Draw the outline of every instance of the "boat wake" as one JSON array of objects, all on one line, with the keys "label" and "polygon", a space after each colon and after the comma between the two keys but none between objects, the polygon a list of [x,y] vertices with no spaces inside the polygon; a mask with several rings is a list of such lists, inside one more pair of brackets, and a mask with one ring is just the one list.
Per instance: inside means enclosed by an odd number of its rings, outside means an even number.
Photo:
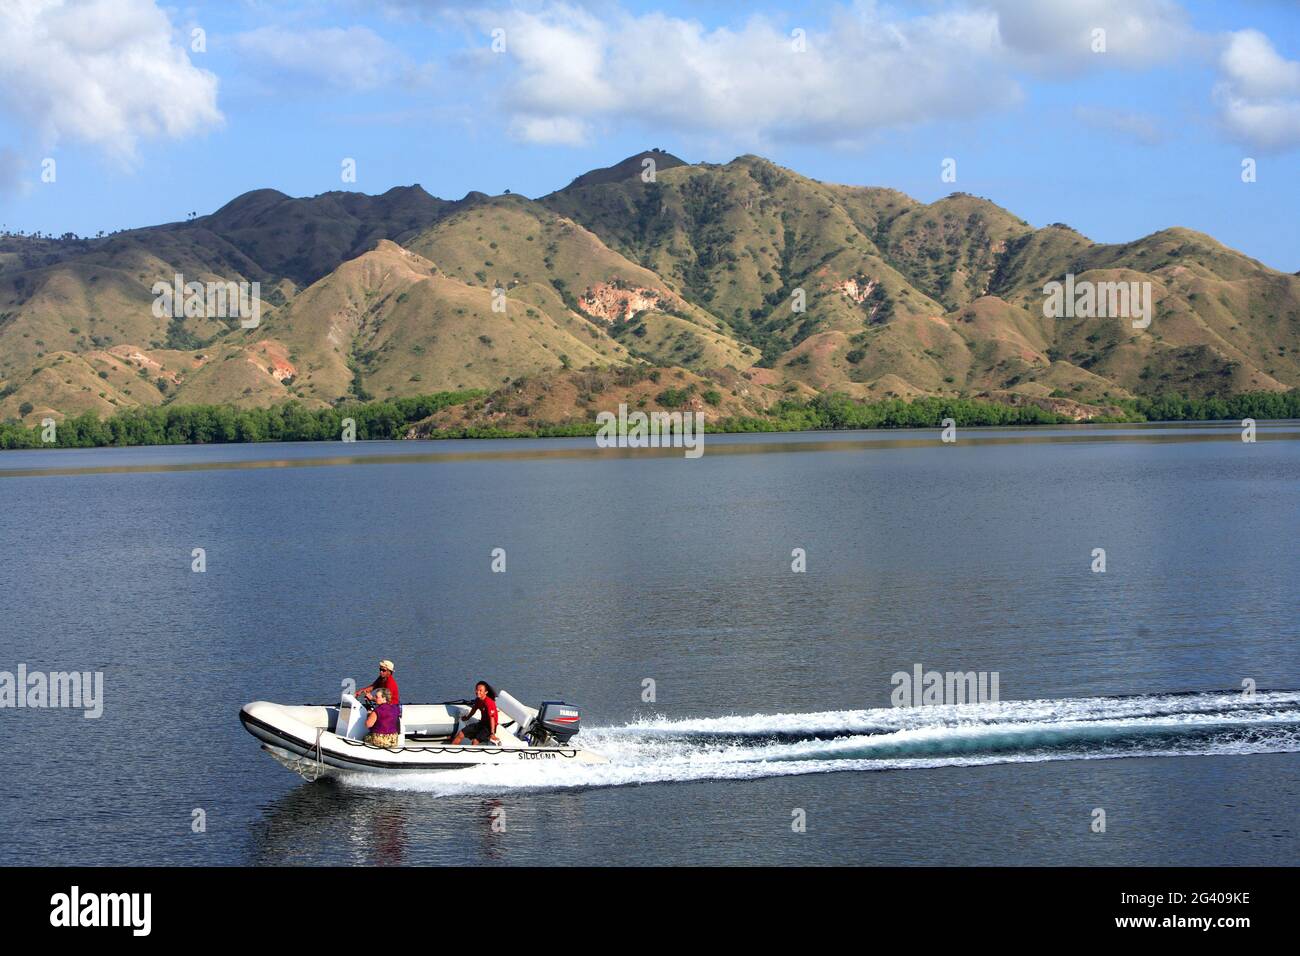
[{"label": "boat wake", "polygon": [[488,766],[441,774],[359,779],[349,784],[451,796],[529,789],[560,789],[711,780],[740,780],[813,773],[910,769],[1009,763],[1139,757],[1300,752],[1300,691],[1257,692],[1253,697],[1223,692],[1017,701],[984,704],[672,720],[658,717],[617,727],[583,729],[584,745],[610,758],[607,765],[587,765],[527,762],[519,765]]}]

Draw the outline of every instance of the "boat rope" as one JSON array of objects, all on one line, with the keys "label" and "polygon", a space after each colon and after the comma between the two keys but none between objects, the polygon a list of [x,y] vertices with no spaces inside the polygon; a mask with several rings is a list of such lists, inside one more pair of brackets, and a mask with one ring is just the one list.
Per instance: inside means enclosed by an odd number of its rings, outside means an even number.
[{"label": "boat rope", "polygon": [[485,745],[473,746],[452,745],[436,746],[432,745],[414,746],[399,746],[388,748],[383,748],[361,741],[340,737],[340,742],[350,746],[386,750],[392,753],[479,753],[496,755],[505,753],[546,752],[554,752],[566,757],[575,757],[578,752],[577,748],[539,747],[532,746],[521,748],[494,747]]},{"label": "boat rope", "polygon": [[315,769],[315,774],[309,782],[314,782],[320,778],[322,774],[322,758],[321,741],[324,728],[317,728],[316,732],[315,753],[316,764]]}]

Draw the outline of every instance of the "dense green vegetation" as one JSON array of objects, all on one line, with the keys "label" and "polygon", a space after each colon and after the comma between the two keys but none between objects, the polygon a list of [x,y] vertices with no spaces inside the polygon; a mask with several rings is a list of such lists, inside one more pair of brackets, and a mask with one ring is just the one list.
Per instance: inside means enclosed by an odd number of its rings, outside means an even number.
[{"label": "dense green vegetation", "polygon": [[[783,401],[776,406],[770,417],[729,419],[712,424],[711,431],[781,431],[792,430],[938,427],[945,418],[952,418],[958,426],[999,426],[1072,423],[1073,419],[1030,404],[1014,406],[975,400],[928,397],[908,401],[894,399],[877,402],[861,402],[839,393],[821,395],[807,402]],[[1126,412],[1123,416],[1094,419],[1093,422],[1200,421],[1255,419],[1260,420],[1300,418],[1300,388],[1285,393],[1265,392],[1247,393],[1228,399],[1190,399],[1173,396],[1115,401]]]},{"label": "dense green vegetation", "polygon": [[[134,408],[102,421],[89,413],[59,423],[54,444],[41,442],[41,427],[0,424],[0,448],[79,447],[246,442],[339,440],[345,418],[354,420],[357,440],[401,439],[413,424],[446,407],[486,397],[483,390],[465,390],[309,411],[296,401],[260,410],[207,405]],[[839,393],[827,393],[806,401],[782,400],[764,416],[739,416],[705,421],[705,430],[714,433],[938,427],[946,417],[960,426],[1002,426],[1070,423],[1074,420],[1031,404],[1017,406],[974,400],[933,397],[862,402]],[[1195,421],[1300,418],[1300,388],[1285,393],[1261,392],[1244,394],[1227,399],[1189,399],[1176,396],[1115,400],[1126,415],[1103,421]],[[428,434],[433,438],[577,437],[597,434],[598,425],[593,421],[515,428],[467,425]],[[668,390],[658,396],[659,404],[672,406],[689,394],[686,390]]]},{"label": "dense green vegetation", "polygon": [[1011,406],[997,403],[932,397],[912,400],[893,399],[876,402],[864,402],[837,393],[821,395],[807,402],[784,400],[773,408],[769,418],[742,417],[725,419],[711,425],[709,431],[745,432],[938,427],[945,418],[952,418],[958,426],[1057,424],[1072,420],[1033,405]]},{"label": "dense green vegetation", "polygon": [[869,403],[855,401],[843,395],[836,394],[814,398],[808,407],[823,427],[835,429],[929,427],[938,427],[945,418],[952,418],[957,425],[1020,425],[1061,423],[1069,419],[1034,405],[1013,406],[962,399],[922,398],[906,401],[898,399]]},{"label": "dense green vegetation", "polygon": [[1113,400],[1115,404],[1125,409],[1130,419],[1138,421],[1201,421],[1254,419],[1259,420],[1300,418],[1300,389],[1292,389],[1286,392],[1257,392],[1245,393],[1227,398],[1185,398],[1175,395]]},{"label": "dense green vegetation", "polygon": [[493,426],[467,426],[438,430],[423,436],[428,439],[456,439],[479,438],[485,439],[514,438],[584,437],[596,435],[600,427],[594,420],[589,422],[578,422],[554,425],[541,425],[519,428],[501,428]]},{"label": "dense green vegetation", "polygon": [[[806,402],[788,400],[778,403],[767,416],[739,416],[705,420],[705,431],[719,433],[772,432],[884,428],[939,428],[944,418],[952,418],[958,426],[1007,426],[1074,423],[1072,419],[1031,404],[1016,406],[981,401],[930,397],[911,400],[894,399],[877,402],[861,402],[839,393],[822,395]],[[1300,418],[1300,389],[1285,393],[1248,393],[1225,401],[1175,398],[1141,399],[1124,402],[1126,416],[1096,420],[1114,422],[1267,419]],[[445,438],[566,437],[593,435],[599,430],[594,421],[518,429],[490,427],[464,427],[436,432],[427,437]]]},{"label": "dense green vegetation", "polygon": [[41,442],[41,428],[9,424],[0,425],[0,448],[80,447],[248,442],[337,440],[342,436],[345,418],[354,420],[356,440],[402,438],[408,426],[446,407],[482,397],[485,393],[477,389],[309,410],[297,402],[257,409],[239,409],[232,406],[199,405],[132,408],[102,420],[90,412],[58,423],[55,443]]}]

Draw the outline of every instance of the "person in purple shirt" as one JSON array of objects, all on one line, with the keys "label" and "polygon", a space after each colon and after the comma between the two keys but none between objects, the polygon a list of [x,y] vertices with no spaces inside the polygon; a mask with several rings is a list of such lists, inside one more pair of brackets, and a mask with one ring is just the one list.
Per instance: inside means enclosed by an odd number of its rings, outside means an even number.
[{"label": "person in purple shirt", "polygon": [[377,702],[366,718],[366,726],[369,731],[364,738],[365,743],[384,748],[392,748],[397,746],[400,732],[400,707],[391,702],[389,691],[384,687],[377,687],[372,691]]}]

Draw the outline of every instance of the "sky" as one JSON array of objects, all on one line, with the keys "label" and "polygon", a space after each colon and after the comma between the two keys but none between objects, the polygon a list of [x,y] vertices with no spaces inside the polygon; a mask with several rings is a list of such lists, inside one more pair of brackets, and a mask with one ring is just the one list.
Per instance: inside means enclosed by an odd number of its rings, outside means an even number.
[{"label": "sky", "polygon": [[474,190],[544,195],[581,174],[650,147],[663,148],[689,162],[722,162],[753,152],[821,181],[897,188],[926,203],[958,190],[989,198],[1036,226],[1063,221],[1098,242],[1125,242],[1173,225],[1197,229],[1282,271],[1300,271],[1300,5],[1292,0],[922,0],[892,3],[634,2],[523,0],[245,0],[166,6],[151,0],[0,0],[0,229],[88,235],[206,215],[245,191],[270,187],[298,197],[341,189],[375,193],[414,183],[445,199]]}]

